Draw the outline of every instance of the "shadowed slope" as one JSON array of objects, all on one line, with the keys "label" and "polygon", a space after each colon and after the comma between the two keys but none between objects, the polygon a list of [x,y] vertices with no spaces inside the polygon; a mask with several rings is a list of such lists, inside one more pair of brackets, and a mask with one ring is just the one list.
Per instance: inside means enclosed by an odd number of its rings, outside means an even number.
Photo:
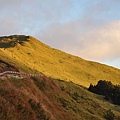
[{"label": "shadowed slope", "polygon": [[[15,45],[11,47],[9,47],[5,49],[4,46],[2,46],[2,42],[0,42],[0,47],[1,45],[0,52],[0,58],[5,61],[11,64],[11,65],[15,65],[15,66],[20,68],[21,71],[32,73],[37,73],[41,72],[47,75],[55,78],[62,79],[68,81],[72,81],[75,83],[80,84],[85,86],[89,86],[90,83],[96,84],[98,80],[102,79],[109,80],[115,83],[116,84],[120,84],[120,70],[112,67],[95,62],[85,60],[81,58],[65,53],[59,50],[54,49],[46,45],[34,38],[30,36],[20,36],[18,35],[17,37],[13,36],[5,37],[0,38],[0,41],[13,41],[13,43],[15,39]],[[22,44],[19,43],[23,42],[22,43]]]},{"label": "shadowed slope", "polygon": [[[7,78],[7,77],[3,79],[0,79],[0,120],[53,120],[92,120],[90,119],[97,120],[104,120],[104,113],[109,109],[111,109],[114,113],[116,117],[119,114],[120,110],[120,106],[115,106],[105,101],[102,96],[96,95],[87,91],[87,89],[75,84],[71,82],[66,82],[61,80],[53,79],[48,77],[44,78],[40,77],[34,77],[25,79]],[[0,69],[2,70],[9,69],[14,71],[17,69],[12,66],[9,65],[4,62],[0,62]]]}]

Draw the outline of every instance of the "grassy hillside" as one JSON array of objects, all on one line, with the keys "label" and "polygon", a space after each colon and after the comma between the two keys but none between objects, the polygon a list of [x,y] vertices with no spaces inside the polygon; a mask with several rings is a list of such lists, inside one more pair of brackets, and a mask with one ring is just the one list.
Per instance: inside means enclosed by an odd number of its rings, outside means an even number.
[{"label": "grassy hillside", "polygon": [[[38,77],[19,79],[13,77],[9,78],[7,77],[5,78],[0,78],[0,120],[105,120],[105,116],[107,112],[111,109],[116,119],[114,120],[119,120],[120,116],[119,114],[120,112],[120,106],[114,105],[104,100],[102,96],[97,95],[90,92],[85,88],[79,85],[77,85],[71,82],[67,82],[60,80],[47,77],[46,78]],[[11,66],[7,63],[0,61],[0,71],[12,70],[15,71],[16,69],[15,67]],[[110,116],[110,114],[108,115],[106,116]]]},{"label": "grassy hillside", "polygon": [[120,70],[112,67],[95,62],[85,60],[81,58],[65,53],[59,50],[54,49],[46,45],[34,38],[30,36],[25,36],[13,35],[15,36],[1,37],[0,38],[0,59],[1,59],[5,61],[14,66],[19,67],[20,70],[23,71],[30,73],[36,73],[41,72],[45,74],[54,78],[61,79],[68,81],[72,81],[75,83],[80,84],[85,86],[89,86],[90,83],[96,84],[98,80],[103,79],[112,81],[115,84],[120,84]]}]

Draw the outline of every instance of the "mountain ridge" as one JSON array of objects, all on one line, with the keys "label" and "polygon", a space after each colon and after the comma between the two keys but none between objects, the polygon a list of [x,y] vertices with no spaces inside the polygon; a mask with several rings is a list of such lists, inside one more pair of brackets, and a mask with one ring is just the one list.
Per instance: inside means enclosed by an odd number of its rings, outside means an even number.
[{"label": "mountain ridge", "polygon": [[[96,62],[85,60],[79,57],[71,55],[62,51],[55,49],[51,48],[50,46],[46,45],[38,40],[31,36],[19,35],[12,35],[14,36],[9,36],[0,38],[0,59],[10,63],[12,65],[18,66],[22,72],[23,71],[33,73],[37,73],[41,72],[45,74],[54,78],[61,79],[68,81],[72,81],[75,83],[83,85],[87,87],[88,87],[90,83],[95,84],[96,84],[98,80],[102,79],[109,80],[115,83],[116,84],[120,84],[120,71],[119,69]],[[6,41],[8,41],[7,47],[9,45],[11,46],[7,48],[3,47],[1,47],[3,41],[5,46],[6,45]]]}]

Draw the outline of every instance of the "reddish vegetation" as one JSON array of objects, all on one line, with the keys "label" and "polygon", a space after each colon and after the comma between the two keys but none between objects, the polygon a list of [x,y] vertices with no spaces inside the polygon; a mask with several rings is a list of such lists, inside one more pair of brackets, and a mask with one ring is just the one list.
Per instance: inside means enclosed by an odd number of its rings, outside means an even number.
[{"label": "reddish vegetation", "polygon": [[[69,120],[73,120],[73,119],[69,112],[61,107],[61,105],[57,103],[59,102],[53,100],[51,93],[53,92],[53,94],[61,92],[61,90],[59,86],[57,86],[53,80],[49,78],[38,77],[31,79],[30,78],[22,79],[18,80],[14,78],[10,78],[8,79],[7,77],[3,79],[0,79],[0,120],[13,119],[20,120],[18,119],[22,120],[26,119],[27,120],[37,120],[35,119],[44,120],[49,120],[47,119],[56,120],[60,119],[63,120],[63,119],[66,120],[69,118]],[[2,61],[0,61],[0,71],[2,72],[8,70],[18,71],[19,70]],[[40,87],[42,88],[37,87],[34,83],[35,80],[36,84],[40,82],[43,86]]]},{"label": "reddish vegetation", "polygon": [[[91,120],[89,119],[99,120],[104,119],[103,116],[104,116],[105,108],[99,104],[98,100],[93,100],[93,94],[89,92],[84,88],[71,82],[65,82],[60,80],[56,80],[52,78],[37,76],[39,77],[35,77],[20,79],[13,77],[10,78],[6,76],[7,77],[5,77],[1,79],[0,77],[0,120]],[[18,68],[16,68],[2,61],[0,61],[0,72],[9,71],[17,71],[19,72]]]},{"label": "reddish vegetation", "polygon": [[19,69],[17,67],[9,65],[9,64],[1,60],[0,61],[0,73],[6,71],[14,71],[19,72]]}]

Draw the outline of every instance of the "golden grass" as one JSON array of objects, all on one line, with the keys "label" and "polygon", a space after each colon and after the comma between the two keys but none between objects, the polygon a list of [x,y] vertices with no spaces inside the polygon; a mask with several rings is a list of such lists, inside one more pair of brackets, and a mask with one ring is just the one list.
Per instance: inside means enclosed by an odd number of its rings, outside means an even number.
[{"label": "golden grass", "polygon": [[27,41],[22,44],[18,44],[14,47],[3,49],[5,48],[0,48],[0,59],[10,63],[11,64],[19,67],[21,71],[23,71],[33,73],[37,72],[35,73],[41,72],[47,75],[55,78],[62,79],[68,81],[72,81],[75,83],[83,85],[88,87],[90,83],[96,84],[98,80],[102,79],[105,80],[109,80],[115,84],[120,84],[120,70],[106,65],[95,62],[85,60],[76,56],[71,55],[66,53],[59,50],[54,49],[46,45],[34,38],[30,36],[30,37],[26,39],[30,40],[27,42]]}]

